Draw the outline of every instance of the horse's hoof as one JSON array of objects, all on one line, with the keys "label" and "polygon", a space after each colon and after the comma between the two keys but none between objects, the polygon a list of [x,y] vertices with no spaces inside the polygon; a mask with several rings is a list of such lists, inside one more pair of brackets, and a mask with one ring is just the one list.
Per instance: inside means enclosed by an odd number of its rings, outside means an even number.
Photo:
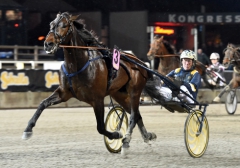
[{"label": "horse's hoof", "polygon": [[31,139],[32,133],[33,132],[24,132],[22,136],[23,141],[24,140],[28,140],[30,137]]},{"label": "horse's hoof", "polygon": [[129,154],[129,147],[130,147],[128,143],[123,143],[121,150],[121,154],[124,158],[125,157]]},{"label": "horse's hoof", "polygon": [[155,141],[157,137],[155,133],[149,133],[148,131],[148,138],[145,139],[144,137],[144,142],[148,144],[149,144],[149,141]]},{"label": "horse's hoof", "polygon": [[214,98],[213,102],[220,102],[220,96],[219,98],[218,96]]},{"label": "horse's hoof", "polygon": [[118,133],[119,138],[117,139],[123,138],[123,134],[119,131],[117,131]]},{"label": "horse's hoof", "polygon": [[158,138],[157,137],[155,133],[151,133],[151,139],[149,140],[154,141]]}]

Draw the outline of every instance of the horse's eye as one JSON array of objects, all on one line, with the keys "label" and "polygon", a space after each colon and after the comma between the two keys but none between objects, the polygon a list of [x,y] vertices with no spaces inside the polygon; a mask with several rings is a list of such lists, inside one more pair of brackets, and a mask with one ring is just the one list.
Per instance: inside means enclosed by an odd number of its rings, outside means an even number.
[{"label": "horse's eye", "polygon": [[67,25],[61,22],[58,24],[58,27],[62,28],[66,28],[67,26]]}]

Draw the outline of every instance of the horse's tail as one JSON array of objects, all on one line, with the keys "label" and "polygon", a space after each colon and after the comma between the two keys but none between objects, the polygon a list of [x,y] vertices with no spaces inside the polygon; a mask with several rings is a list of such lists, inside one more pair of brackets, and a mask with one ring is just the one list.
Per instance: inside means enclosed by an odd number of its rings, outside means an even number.
[{"label": "horse's tail", "polygon": [[144,88],[144,92],[153,99],[155,100],[153,101],[159,102],[157,103],[163,104],[165,100],[164,101],[164,97],[160,94],[158,88],[157,90],[157,86],[160,87],[161,87],[161,83],[160,79],[155,78],[151,80],[148,80]]}]

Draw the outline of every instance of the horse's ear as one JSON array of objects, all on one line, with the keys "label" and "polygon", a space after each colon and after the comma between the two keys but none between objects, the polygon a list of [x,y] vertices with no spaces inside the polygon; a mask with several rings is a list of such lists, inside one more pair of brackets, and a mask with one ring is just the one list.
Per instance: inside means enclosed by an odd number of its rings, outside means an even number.
[{"label": "horse's ear", "polygon": [[55,16],[58,18],[61,14],[61,12],[57,12],[59,13]]},{"label": "horse's ear", "polygon": [[164,36],[161,36],[160,39],[163,40]]},{"label": "horse's ear", "polygon": [[78,20],[79,16],[80,18],[80,13],[79,15],[75,15],[73,16],[71,15],[69,20],[72,21]]}]

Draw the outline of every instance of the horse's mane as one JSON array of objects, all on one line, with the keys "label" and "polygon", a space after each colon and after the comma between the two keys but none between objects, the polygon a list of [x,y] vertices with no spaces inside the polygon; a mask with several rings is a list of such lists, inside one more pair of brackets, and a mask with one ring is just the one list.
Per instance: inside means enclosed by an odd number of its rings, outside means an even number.
[{"label": "horse's mane", "polygon": [[[227,47],[230,47],[238,49],[236,50],[236,54],[239,58],[240,56],[240,45],[236,45],[232,43],[228,43]],[[227,48],[225,49],[224,50],[223,52],[225,52]]]},{"label": "horse's mane", "polygon": [[81,19],[74,21],[75,23],[74,25],[78,33],[81,37],[84,42],[89,45],[98,45],[103,46],[102,41],[101,43],[98,39],[98,36],[96,34],[93,30],[90,31],[86,29],[86,24],[83,23],[85,22]]},{"label": "horse's mane", "polygon": [[176,54],[176,50],[174,46],[169,43],[168,41],[163,40],[163,43],[166,48],[170,54]]},{"label": "horse's mane", "polygon": [[240,45],[237,45],[232,43],[228,43],[227,47],[228,46],[235,48],[236,48],[240,47]]}]

